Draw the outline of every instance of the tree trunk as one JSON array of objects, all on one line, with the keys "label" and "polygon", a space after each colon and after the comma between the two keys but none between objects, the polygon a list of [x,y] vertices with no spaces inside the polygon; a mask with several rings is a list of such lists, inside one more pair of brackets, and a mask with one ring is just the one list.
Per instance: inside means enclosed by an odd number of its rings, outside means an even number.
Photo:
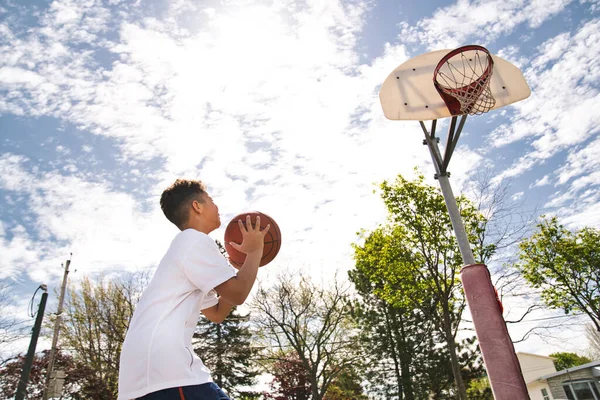
[{"label": "tree trunk", "polygon": [[306,370],[309,371],[309,375],[311,386],[312,400],[322,400],[322,397],[319,392],[319,385],[318,378],[317,363],[313,363],[312,369],[309,365],[308,360],[303,353],[300,357],[303,361],[303,365]]},{"label": "tree trunk", "polygon": [[467,400],[466,389],[461,373],[461,370],[456,353],[456,345],[451,324],[449,308],[447,302],[443,302],[442,309],[443,307],[444,332],[451,360],[451,366],[458,393],[458,398],[461,400]]},{"label": "tree trunk", "polygon": [[[214,377],[215,383],[221,388],[223,388],[222,370],[221,366],[222,358],[222,353],[223,352],[219,351],[216,363],[218,367],[218,370]],[[221,332],[221,328],[220,324],[216,324],[217,345],[220,350],[224,347],[223,338]]]},{"label": "tree trunk", "polygon": [[412,375],[410,372],[410,366],[412,362],[412,356],[410,351],[407,351],[406,336],[402,319],[400,316],[400,325],[401,345],[403,349],[400,354],[400,361],[402,373],[402,385],[404,389],[405,396],[405,400],[414,400],[414,397],[412,385]]},{"label": "tree trunk", "polygon": [[[388,305],[383,302],[380,304],[382,304],[385,316],[386,326],[388,338],[390,345],[390,349],[392,357],[394,364],[394,371],[396,380],[398,387],[398,399],[403,400],[403,386],[401,381],[402,377],[400,371],[399,362],[399,358],[396,351],[397,347],[396,343],[394,339],[394,330],[391,324],[390,317],[388,311]],[[389,310],[393,313],[393,312],[390,306]]]},{"label": "tree trunk", "polygon": [[316,375],[311,373],[312,377],[311,387],[312,399],[315,400],[322,400],[322,397],[319,392],[317,380]]},{"label": "tree trunk", "polygon": [[395,308],[390,308],[391,313],[394,318],[394,320],[399,322],[398,328],[395,332],[397,347],[399,352],[398,357],[399,357],[401,374],[400,374],[399,399],[414,400],[414,396],[412,386],[412,375],[410,371],[410,366],[412,362],[411,350],[407,349],[406,338],[406,333],[404,330],[404,322],[401,314],[397,315]]}]

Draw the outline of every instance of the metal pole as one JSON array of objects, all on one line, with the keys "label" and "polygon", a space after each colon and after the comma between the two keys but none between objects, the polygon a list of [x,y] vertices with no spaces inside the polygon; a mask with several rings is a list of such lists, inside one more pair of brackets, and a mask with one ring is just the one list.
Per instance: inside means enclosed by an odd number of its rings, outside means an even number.
[{"label": "metal pole", "polygon": [[[443,168],[449,164],[449,158],[443,160],[433,131],[430,136],[422,121],[421,124],[426,137],[425,142],[429,148],[436,171],[436,175],[448,210],[464,264],[460,273],[467,304],[471,313],[473,322],[494,397],[498,400],[526,400],[530,399],[515,350],[504,320],[499,302],[487,267],[482,264],[475,264],[474,258],[456,201],[449,182],[449,174]],[[446,145],[451,146],[452,142]]]},{"label": "metal pole", "polygon": [[[475,262],[468,238],[462,220],[449,180],[448,174],[441,172],[441,167],[437,166],[436,159],[437,158],[441,160],[441,154],[436,140],[429,139],[427,142],[437,172],[436,176],[439,183],[457,240],[463,261],[466,264],[474,264]],[[437,157],[433,156],[437,153]]]},{"label": "metal pole", "polygon": [[59,335],[64,299],[67,283],[67,277],[69,272],[69,268],[71,261],[67,259],[64,273],[59,300],[58,306],[57,315],[55,322],[52,344],[49,357],[49,361],[46,380],[46,384],[43,393],[43,400],[48,400],[49,389],[51,385],[52,374],[54,366],[55,356],[57,349],[57,344]]},{"label": "metal pole", "polygon": [[35,353],[35,351],[39,335],[44,314],[47,298],[48,297],[46,285],[41,285],[40,287],[44,291],[39,306],[35,323],[33,329],[29,347],[24,364],[16,395],[14,400],[24,400],[26,393],[26,389]]},{"label": "metal pole", "polygon": [[466,265],[475,263],[475,261],[466,232],[462,220],[452,189],[450,185],[448,175],[439,176],[438,179],[454,230],[463,261]]}]

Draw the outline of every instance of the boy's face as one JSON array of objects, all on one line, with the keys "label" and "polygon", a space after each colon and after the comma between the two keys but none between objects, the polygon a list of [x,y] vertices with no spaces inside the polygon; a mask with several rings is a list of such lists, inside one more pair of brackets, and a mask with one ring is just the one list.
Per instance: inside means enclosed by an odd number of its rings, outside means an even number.
[{"label": "boy's face", "polygon": [[202,197],[204,201],[202,204],[203,210],[203,217],[207,225],[208,225],[214,230],[220,227],[221,223],[218,206],[214,202],[212,198],[206,193],[202,193]]}]

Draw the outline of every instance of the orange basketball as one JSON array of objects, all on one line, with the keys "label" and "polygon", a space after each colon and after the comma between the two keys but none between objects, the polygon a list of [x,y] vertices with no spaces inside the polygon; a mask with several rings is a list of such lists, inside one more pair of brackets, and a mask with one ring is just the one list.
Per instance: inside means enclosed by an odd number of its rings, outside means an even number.
[{"label": "orange basketball", "polygon": [[234,217],[227,225],[224,236],[225,248],[229,256],[230,263],[235,267],[240,268],[243,264],[247,255],[240,252],[233,248],[229,243],[232,242],[242,244],[242,234],[238,225],[238,219],[246,226],[246,216],[250,215],[253,227],[256,222],[256,216],[260,216],[260,229],[263,230],[270,224],[270,228],[264,238],[264,245],[263,254],[260,263],[261,267],[272,261],[279,252],[281,245],[281,232],[276,222],[269,216],[261,212],[255,211],[240,214]]}]

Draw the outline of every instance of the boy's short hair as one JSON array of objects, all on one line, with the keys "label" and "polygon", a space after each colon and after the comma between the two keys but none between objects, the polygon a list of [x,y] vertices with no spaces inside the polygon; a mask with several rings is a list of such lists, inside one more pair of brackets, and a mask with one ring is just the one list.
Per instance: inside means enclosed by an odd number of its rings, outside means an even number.
[{"label": "boy's short hair", "polygon": [[206,186],[202,181],[198,180],[177,179],[173,184],[163,191],[160,200],[160,206],[167,219],[175,225],[181,230],[184,230],[189,218],[190,204],[193,200],[203,203],[202,193],[206,193]]}]

